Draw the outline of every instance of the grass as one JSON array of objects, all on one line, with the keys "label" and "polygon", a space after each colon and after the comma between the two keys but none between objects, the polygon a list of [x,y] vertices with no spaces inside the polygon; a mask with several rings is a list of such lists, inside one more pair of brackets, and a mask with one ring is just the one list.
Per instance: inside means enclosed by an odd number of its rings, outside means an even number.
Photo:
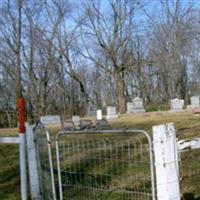
[{"label": "grass", "polygon": [[[132,114],[121,115],[118,119],[110,121],[110,128],[135,128],[144,129],[151,134],[152,126],[164,123],[174,122],[176,129],[178,138],[181,139],[197,137],[200,137],[200,116],[195,116],[189,112],[185,111],[177,113],[165,112],[149,112],[141,114]],[[19,178],[18,147],[9,145],[0,145],[0,161],[1,165],[0,170],[0,199],[3,200],[11,199],[12,200],[16,200],[20,199],[19,184]],[[188,200],[197,199],[200,195],[199,187],[200,183],[200,177],[195,174],[200,174],[200,154],[192,151],[187,154],[189,155],[184,155],[183,160],[181,167],[182,176],[181,187],[184,198]],[[80,166],[80,170],[91,171],[98,170],[102,169],[104,174],[106,174],[106,171],[115,171],[115,165],[111,162],[107,162],[105,167],[105,163],[99,163],[99,168],[95,167],[91,169],[88,165],[89,160],[86,152],[83,152],[77,156],[79,157],[72,157],[81,160],[82,165]],[[129,174],[133,174],[134,170],[140,170],[133,167],[132,171],[127,164],[125,171],[119,173],[111,179],[107,177],[104,179],[112,185],[122,185],[127,188],[126,182],[130,184],[134,181]],[[116,200],[121,199],[120,194],[125,198],[125,194],[116,192],[111,194],[109,190],[103,194],[99,193],[97,199],[109,199]],[[0,129],[0,136],[17,136],[17,129]],[[57,127],[51,127],[52,138],[55,138],[55,134],[60,129]],[[90,177],[89,180],[98,183],[100,177],[96,176],[97,177]],[[71,187],[71,195],[82,190],[80,188],[75,191]],[[123,175],[126,177],[126,181],[119,181],[122,179],[118,179]],[[79,194],[79,199],[84,199],[84,194],[81,198]],[[75,160],[72,165],[76,165]],[[145,169],[141,169],[141,171],[145,171]],[[89,118],[92,119],[94,122],[94,118]],[[84,192],[87,193],[85,189]],[[130,197],[127,197],[128,200]],[[114,151],[113,154],[114,157]]]},{"label": "grass", "polygon": [[6,146],[0,145],[0,161],[1,165],[0,170],[0,199],[3,200],[5,199],[16,200],[20,198],[19,193],[20,188],[19,187],[19,169],[18,154],[18,150],[17,146],[9,145],[4,145]]},{"label": "grass", "polygon": [[[88,134],[83,136],[81,135],[65,135],[61,140],[60,148],[62,176],[62,181],[66,184],[62,187],[66,194],[71,194],[74,199],[78,199],[86,193],[85,199],[103,199],[107,200],[112,199],[122,199],[125,195],[127,199],[131,199],[136,192],[138,194],[138,198],[143,199],[144,195],[151,193],[150,182],[150,163],[148,157],[148,153],[147,146],[139,142],[145,138],[122,133],[123,134]],[[89,137],[89,141],[84,139]],[[137,142],[134,138],[137,137]]]},{"label": "grass", "polygon": [[192,138],[198,136],[200,136],[200,116],[196,116],[189,112],[185,111],[186,112],[179,112],[175,113],[169,112],[153,112],[130,115],[132,114],[126,115],[121,115],[118,119],[111,121],[111,127],[114,128],[136,128],[143,129],[150,133],[152,132],[152,126],[161,124],[166,123],[173,122],[177,131],[176,133],[177,133],[178,138],[182,139],[185,138]]}]

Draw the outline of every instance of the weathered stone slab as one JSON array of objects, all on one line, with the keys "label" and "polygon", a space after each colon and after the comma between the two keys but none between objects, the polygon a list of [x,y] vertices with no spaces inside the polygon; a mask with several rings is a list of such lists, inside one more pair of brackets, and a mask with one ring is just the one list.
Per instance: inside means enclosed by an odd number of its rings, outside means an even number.
[{"label": "weathered stone slab", "polygon": [[45,115],[47,116],[42,116],[40,117],[40,121],[46,126],[52,126],[57,125],[61,127],[61,119],[59,115]]},{"label": "weathered stone slab", "polygon": [[98,110],[96,106],[92,105],[94,106],[88,106],[88,108],[87,115],[90,116],[95,116],[97,111]]},{"label": "weathered stone slab", "polygon": [[127,113],[133,113],[134,111],[134,103],[132,102],[128,102],[127,105]]},{"label": "weathered stone slab", "polygon": [[171,111],[175,112],[180,111],[182,111],[184,106],[184,100],[182,99],[175,98],[176,99],[172,99],[170,102],[170,107]]},{"label": "weathered stone slab", "polygon": [[80,126],[80,116],[76,115],[74,116],[72,116],[72,120],[74,124],[75,128],[76,127]]},{"label": "weathered stone slab", "polygon": [[138,113],[145,112],[145,111],[142,98],[138,97],[137,97],[133,99],[133,111],[134,113]]},{"label": "weathered stone slab", "polygon": [[191,108],[200,108],[200,96],[192,96],[191,99]]},{"label": "weathered stone slab", "polygon": [[69,130],[73,130],[75,128],[74,125],[74,124],[72,120],[65,120],[67,121],[63,121],[63,130],[67,130],[65,131]]},{"label": "weathered stone slab", "polygon": [[107,107],[107,114],[106,119],[110,120],[108,119],[114,119],[118,117],[116,110],[116,107],[114,106],[111,106]]}]

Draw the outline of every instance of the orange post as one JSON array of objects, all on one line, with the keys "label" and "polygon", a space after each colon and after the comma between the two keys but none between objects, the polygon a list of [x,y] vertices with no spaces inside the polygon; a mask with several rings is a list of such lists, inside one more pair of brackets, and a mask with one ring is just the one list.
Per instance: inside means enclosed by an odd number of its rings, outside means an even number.
[{"label": "orange post", "polygon": [[25,121],[25,100],[22,96],[18,98],[17,103],[17,110],[18,124],[19,142],[19,148],[20,166],[20,175],[21,199],[23,200],[27,200],[27,176],[26,178],[27,173],[26,168],[27,168],[26,163],[26,146]]},{"label": "orange post", "polygon": [[23,134],[24,132],[25,134],[25,119],[26,121],[25,112],[25,101],[24,97],[19,97],[21,98],[18,98],[17,102],[18,118],[18,132]]}]

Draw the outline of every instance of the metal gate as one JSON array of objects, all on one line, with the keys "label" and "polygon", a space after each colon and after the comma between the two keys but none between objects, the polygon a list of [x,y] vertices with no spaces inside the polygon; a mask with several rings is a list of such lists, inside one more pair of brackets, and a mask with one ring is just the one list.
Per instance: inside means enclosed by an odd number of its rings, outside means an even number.
[{"label": "metal gate", "polygon": [[53,166],[51,148],[51,142],[49,132],[47,128],[41,123],[39,123],[33,128],[33,132],[35,137],[36,151],[36,155],[38,171],[40,188],[41,199],[48,200],[56,200],[55,184],[54,179]]},{"label": "metal gate", "polygon": [[59,188],[60,200],[70,199],[75,200],[138,200],[155,199],[154,175],[152,149],[151,138],[145,131],[141,130],[88,130],[86,131],[80,131],[58,132],[56,139],[56,148],[58,172]]}]

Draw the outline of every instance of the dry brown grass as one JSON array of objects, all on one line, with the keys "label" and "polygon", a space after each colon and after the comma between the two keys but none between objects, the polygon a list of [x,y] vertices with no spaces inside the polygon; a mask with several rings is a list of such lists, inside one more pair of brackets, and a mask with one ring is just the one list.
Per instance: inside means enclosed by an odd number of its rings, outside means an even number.
[{"label": "dry brown grass", "polygon": [[16,128],[2,128],[4,129],[0,129],[0,137],[7,136],[17,136],[18,132],[18,129]]},{"label": "dry brown grass", "polygon": [[[200,116],[194,116],[191,112],[187,111],[175,113],[167,112],[151,112],[140,114],[126,114],[122,115],[117,119],[110,121],[109,122],[111,128],[137,128],[147,130],[150,134],[152,126],[164,123],[174,122],[177,132],[177,136],[180,138],[185,138],[200,137]],[[19,200],[19,165],[17,160],[18,158],[18,146],[13,147],[9,146],[5,147],[1,146],[0,149],[0,161],[1,165],[0,170],[0,199],[4,200],[8,199]],[[17,128],[12,129],[0,129],[0,136],[17,136]],[[54,134],[51,136],[55,138],[55,134],[59,129],[59,127],[50,127],[50,132]],[[90,118],[88,118],[95,122],[95,118]]]},{"label": "dry brown grass", "polygon": [[145,113],[133,114],[129,114],[121,115],[118,119],[111,121],[110,122],[111,127],[114,128],[136,128],[143,129],[151,133],[152,129],[152,126],[161,124],[166,123],[173,122],[177,131],[177,135],[179,138],[192,137],[200,136],[200,116],[195,115],[188,111],[184,111],[182,112],[173,113],[171,112],[153,112]]}]

